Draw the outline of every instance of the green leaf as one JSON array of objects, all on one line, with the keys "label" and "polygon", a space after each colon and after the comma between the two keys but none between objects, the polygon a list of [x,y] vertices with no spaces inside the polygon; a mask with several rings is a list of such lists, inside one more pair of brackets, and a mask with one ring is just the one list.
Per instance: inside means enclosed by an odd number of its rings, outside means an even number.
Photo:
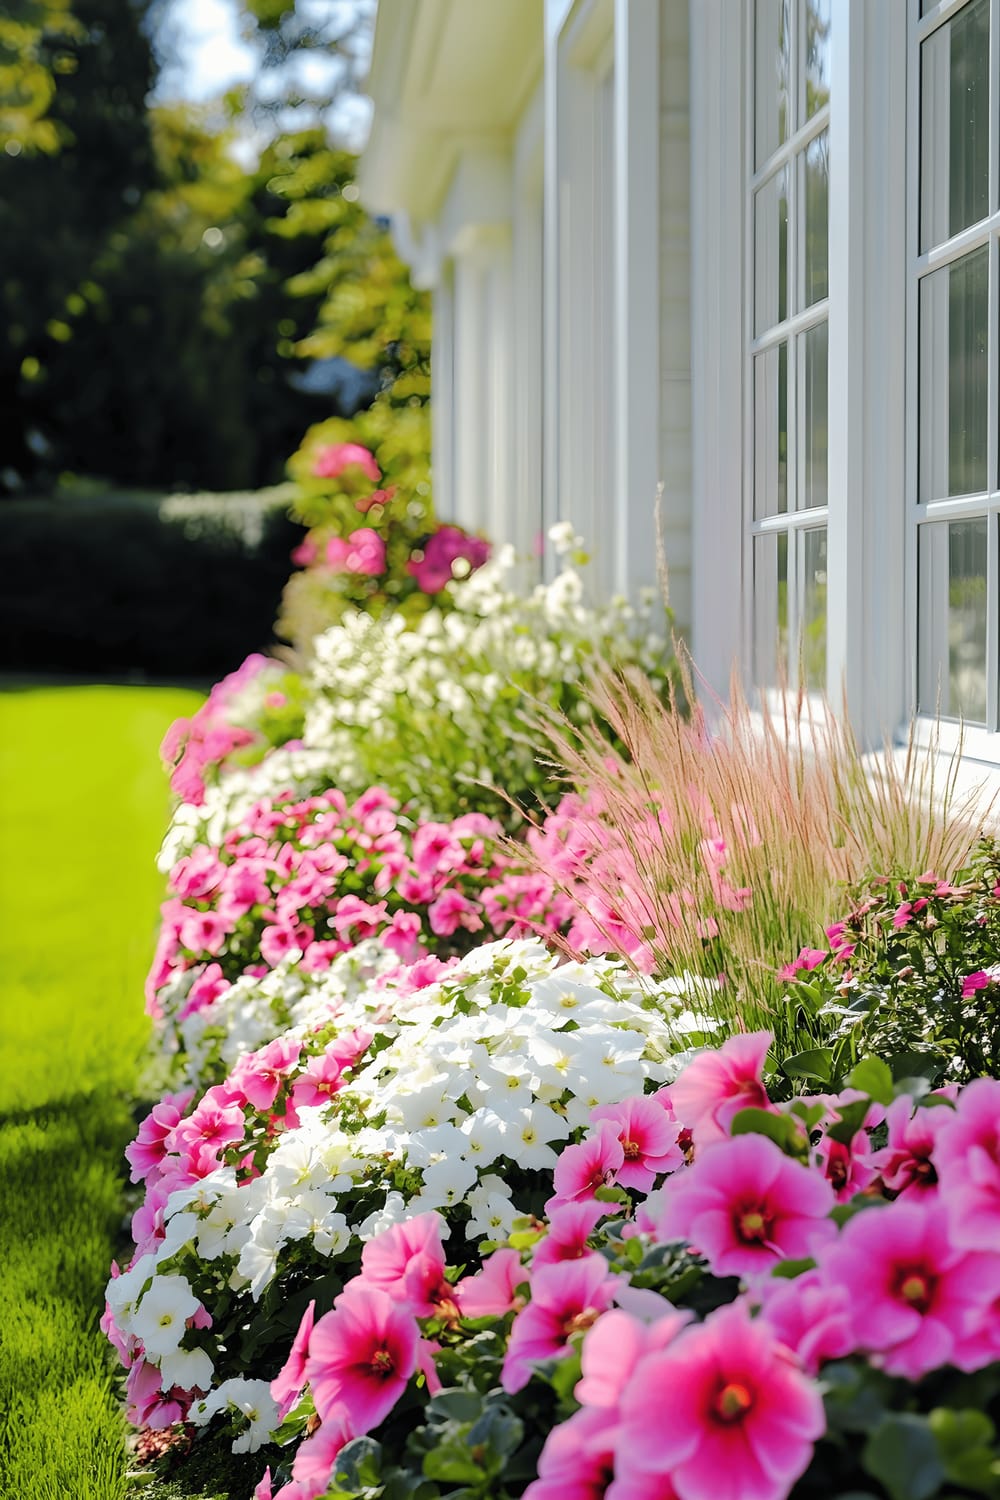
[{"label": "green leaf", "polygon": [[443,1389],[435,1395],[428,1404],[428,1416],[439,1416],[462,1423],[476,1422],[483,1410],[483,1400],[479,1393],[458,1388]]},{"label": "green leaf", "polygon": [[793,1279],[816,1267],[816,1261],[810,1257],[800,1259],[782,1261],[772,1269],[772,1278]]},{"label": "green leaf", "polygon": [[862,1463],[867,1472],[881,1483],[892,1500],[929,1500],[945,1479],[945,1471],[937,1441],[926,1417],[906,1413],[888,1413],[867,1441],[862,1453]]},{"label": "green leaf", "polygon": [[863,1099],[846,1105],[837,1106],[839,1119],[828,1129],[827,1134],[832,1140],[848,1146],[862,1126],[870,1106],[869,1099]]},{"label": "green leaf", "polygon": [[886,1106],[892,1103],[895,1096],[892,1073],[888,1065],[879,1058],[865,1057],[855,1066],[848,1078],[848,1085],[864,1093],[872,1100]]},{"label": "green leaf", "polygon": [[942,1070],[942,1061],[941,1057],[931,1053],[916,1051],[905,1051],[893,1056],[889,1061],[894,1080],[898,1082],[904,1079],[908,1080],[912,1077],[922,1077],[933,1082],[938,1078]]},{"label": "green leaf", "polygon": [[378,1484],[382,1453],[381,1445],[372,1438],[365,1436],[353,1440],[342,1449],[336,1460],[334,1479],[338,1486],[359,1490]]},{"label": "green leaf", "polygon": [[833,1056],[831,1048],[817,1048],[803,1051],[785,1060],[781,1065],[782,1070],[788,1077],[803,1077],[818,1080],[824,1083],[829,1083],[832,1076],[832,1062]]},{"label": "green leaf", "polygon": [[986,1414],[975,1410],[955,1410],[948,1408],[937,1408],[930,1413],[928,1420],[939,1448],[947,1480],[988,1496],[1000,1493],[1000,1464],[994,1445],[996,1434],[994,1424]]},{"label": "green leaf", "polygon": [[785,1115],[751,1107],[739,1111],[733,1119],[730,1129],[733,1136],[752,1133],[759,1133],[771,1139],[785,1151],[797,1154],[804,1144],[797,1122]]},{"label": "green leaf", "polygon": [[425,1455],[423,1462],[423,1474],[429,1479],[450,1482],[476,1484],[484,1479],[484,1470],[471,1457],[468,1448],[455,1444],[448,1444],[437,1447]]}]

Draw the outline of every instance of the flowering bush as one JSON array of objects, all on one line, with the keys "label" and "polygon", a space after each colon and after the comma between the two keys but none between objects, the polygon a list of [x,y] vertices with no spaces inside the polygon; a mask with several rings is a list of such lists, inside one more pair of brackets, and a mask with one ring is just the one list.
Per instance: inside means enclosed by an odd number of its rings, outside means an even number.
[{"label": "flowering bush", "polygon": [[965,1081],[992,1070],[1000,1053],[1000,846],[992,837],[981,842],[968,866],[947,880],[928,870],[917,876],[876,877],[854,891],[854,906],[844,918],[825,929],[825,947],[802,949],[796,960],[781,970],[781,978],[794,986],[791,992],[828,1032],[832,1046],[818,1058],[830,1078],[864,1050],[891,1059],[908,1059],[909,1069],[952,1081]]},{"label": "flowering bush", "polygon": [[587,1138],[561,1150],[544,1218],[522,1223],[471,1275],[462,1248],[445,1256],[441,1218],[431,1210],[368,1239],[357,1272],[326,1310],[309,1301],[285,1363],[269,1386],[278,1448],[255,1494],[262,1500],[409,1494],[537,1500],[703,1500],[817,1500],[883,1492],[893,1500],[996,1491],[1000,1452],[994,1423],[1000,1407],[1000,1082],[983,1078],[948,1096],[895,1085],[885,1064],[866,1058],[842,1094],[773,1104],[763,1082],[767,1033],[732,1040],[718,1054],[699,1054],[669,1087],[593,1110]]},{"label": "flowering bush", "polygon": [[[622,599],[598,610],[584,603],[582,577],[568,564],[551,584],[537,587],[527,599],[509,587],[514,557],[504,549],[454,594],[451,610],[429,609],[410,627],[397,615],[376,619],[355,611],[315,641],[304,743],[327,753],[330,778],[351,795],[392,768],[386,783],[397,798],[427,815],[454,816],[470,808],[516,823],[509,799],[532,801],[554,784],[538,758],[537,736],[523,720],[529,701],[560,710],[577,724],[591,716],[586,694],[586,671],[599,657],[647,671],[655,692],[666,692],[668,668],[664,634],[656,634],[651,600],[637,615]],[[556,532],[561,546],[573,546],[571,528]]]},{"label": "flowering bush", "polygon": [[160,755],[171,770],[170,789],[184,801],[196,806],[204,802],[207,784],[216,782],[224,770],[254,765],[272,748],[300,738],[303,726],[300,677],[278,661],[259,654],[252,654],[233,672],[214,685],[206,701],[191,718],[176,719],[164,739]]},{"label": "flowering bush", "polygon": [[353,607],[377,615],[390,606],[411,617],[421,612],[435,595],[446,608],[452,593],[445,586],[465,580],[490,557],[490,545],[455,524],[442,524],[435,518],[426,482],[415,489],[405,476],[384,475],[372,451],[356,441],[326,442],[320,427],[296,458],[294,468],[299,487],[295,513],[310,529],[291,557],[304,571],[291,577],[284,594],[279,629],[305,656],[311,652],[313,638]]},{"label": "flowering bush", "polygon": [[504,1238],[520,1214],[542,1211],[560,1145],[577,1138],[593,1111],[672,1077],[672,1024],[685,1025],[681,999],[667,990],[643,992],[614,964],[561,965],[537,943],[504,941],[484,947],[426,985],[420,966],[340,998],[336,1012],[293,1029],[238,1061],[225,1081],[195,1101],[190,1091],[164,1099],[146,1120],[128,1153],[134,1180],[146,1182],[146,1196],[132,1223],[137,1248],[130,1268],[109,1283],[107,1326],[127,1368],[132,1420],[157,1427],[184,1420],[202,1423],[252,1395],[261,1423],[245,1441],[255,1444],[278,1419],[259,1377],[277,1373],[307,1303],[325,1311],[360,1268],[374,1263],[368,1243],[381,1229],[431,1214],[462,1260],[477,1262],[479,1241]]},{"label": "flowering bush", "polygon": [[158,948],[146,987],[150,1013],[175,1025],[211,1004],[243,973],[261,974],[293,956],[305,972],[326,969],[337,955],[374,936],[402,963],[413,963],[435,948],[442,953],[461,953],[480,940],[475,934],[556,930],[563,918],[562,904],[545,881],[519,874],[510,857],[496,848],[497,825],[481,814],[467,814],[448,823],[408,820],[385,790],[373,786],[350,805],[338,790],[298,799],[291,795],[259,801],[217,847],[198,843],[171,868]]}]

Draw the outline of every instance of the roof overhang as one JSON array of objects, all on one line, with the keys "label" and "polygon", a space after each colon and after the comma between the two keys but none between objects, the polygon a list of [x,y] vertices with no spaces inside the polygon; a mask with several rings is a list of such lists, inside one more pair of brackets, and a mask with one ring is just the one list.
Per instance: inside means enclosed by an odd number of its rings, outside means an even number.
[{"label": "roof overhang", "polygon": [[494,151],[508,146],[541,72],[543,55],[543,0],[379,0],[368,86],[375,107],[370,137],[361,161],[359,180],[363,200],[370,211],[406,221],[416,241],[439,217],[461,155],[467,150]]}]

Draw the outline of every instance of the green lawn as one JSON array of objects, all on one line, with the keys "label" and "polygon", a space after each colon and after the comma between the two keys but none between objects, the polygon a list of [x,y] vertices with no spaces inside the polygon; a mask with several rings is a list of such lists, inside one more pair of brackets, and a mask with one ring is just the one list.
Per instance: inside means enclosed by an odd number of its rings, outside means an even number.
[{"label": "green lawn", "polygon": [[121,1152],[130,1134],[139,1057],[149,1032],[142,1008],[142,982],[152,951],[162,882],[153,863],[167,814],[167,792],[156,749],[168,722],[200,701],[194,692],[146,687],[62,687],[0,693],[0,1495],[25,1500],[118,1500],[126,1491],[123,1434],[105,1343],[97,1328],[110,1255],[121,1224]]}]

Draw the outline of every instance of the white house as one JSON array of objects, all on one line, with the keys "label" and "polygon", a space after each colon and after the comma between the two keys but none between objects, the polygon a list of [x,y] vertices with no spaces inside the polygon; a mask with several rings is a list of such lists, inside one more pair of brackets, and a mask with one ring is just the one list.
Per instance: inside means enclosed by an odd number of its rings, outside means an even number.
[{"label": "white house", "polygon": [[528,547],[553,520],[568,516],[595,547],[600,589],[628,589],[655,580],[654,496],[660,482],[672,605],[709,680],[722,688],[735,657],[758,685],[773,680],[779,655],[837,698],[845,682],[855,724],[873,738],[920,710],[966,719],[965,750],[983,760],[1000,760],[1000,373],[1000,0],[380,0],[370,80],[375,122],[362,166],[362,193],[372,210],[389,214],[416,280],[434,290],[434,493],[440,513]]}]

